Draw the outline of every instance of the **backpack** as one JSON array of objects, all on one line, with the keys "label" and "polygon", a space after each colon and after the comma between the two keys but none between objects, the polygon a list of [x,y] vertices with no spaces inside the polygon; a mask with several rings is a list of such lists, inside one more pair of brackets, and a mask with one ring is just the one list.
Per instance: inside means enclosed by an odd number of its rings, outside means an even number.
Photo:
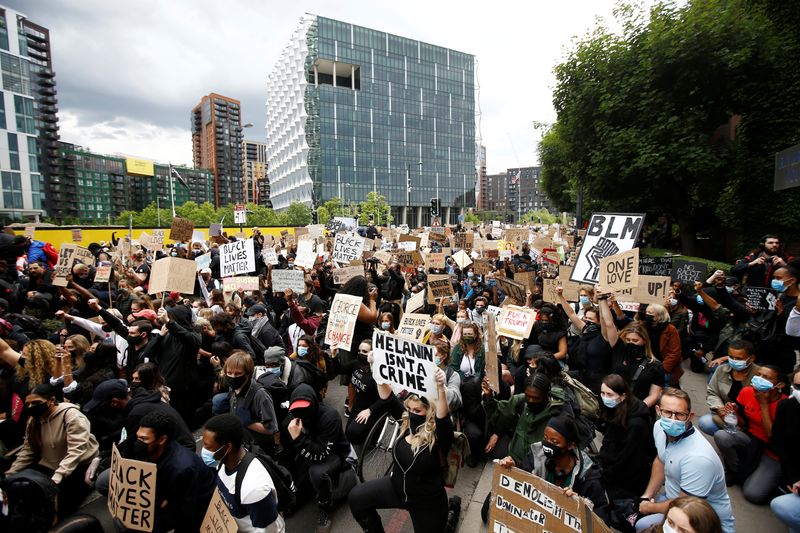
[{"label": "backpack", "polygon": [[58,493],[58,488],[48,476],[35,470],[25,469],[15,474],[9,475],[0,485],[7,497],[8,515],[4,516],[0,512],[0,524],[5,531],[23,531],[31,533],[43,533],[49,531],[56,518],[56,501]]},{"label": "backpack", "polygon": [[299,360],[292,360],[292,368],[290,372],[287,385],[290,392],[301,383],[305,383],[311,386],[318,395],[321,391],[327,387],[328,381],[327,376],[317,366],[310,362],[297,359]]},{"label": "backpack", "polygon": [[742,338],[751,342],[758,348],[770,347],[774,345],[777,341],[779,334],[777,326],[777,316],[774,310],[764,310],[749,319],[741,333]]},{"label": "backpack", "polygon": [[46,257],[47,263],[50,269],[53,269],[56,264],[58,260],[58,251],[54,248],[52,244],[48,242],[44,244],[42,250]]},{"label": "backpack", "polygon": [[592,391],[581,382],[575,379],[566,372],[562,372],[562,377],[564,384],[568,386],[574,393],[581,411],[581,414],[592,420],[596,420],[599,416],[599,403],[597,398]]},{"label": "backpack", "polygon": [[241,462],[241,468],[237,469],[237,475],[235,481],[235,492],[234,497],[238,506],[241,507],[240,494],[244,476],[250,464],[254,460],[259,460],[270,475],[276,492],[278,504],[277,505],[278,512],[285,513],[292,510],[296,503],[296,490],[293,479],[288,470],[279,464],[271,457],[260,451],[254,452],[247,452]]},{"label": "backpack", "polygon": [[470,456],[471,452],[469,443],[464,433],[460,432],[454,432],[454,439],[449,449],[444,455],[443,460],[443,473],[444,483],[446,487],[451,488],[455,486],[460,468],[464,463],[466,457]]}]

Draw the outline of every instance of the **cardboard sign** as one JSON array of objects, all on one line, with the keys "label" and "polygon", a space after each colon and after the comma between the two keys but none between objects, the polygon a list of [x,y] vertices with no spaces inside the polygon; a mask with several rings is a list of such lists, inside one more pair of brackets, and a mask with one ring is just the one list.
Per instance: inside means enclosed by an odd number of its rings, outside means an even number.
[{"label": "cardboard sign", "polygon": [[528,230],[524,228],[520,229],[518,228],[516,229],[508,229],[503,232],[503,239],[507,241],[512,242],[515,250],[522,250],[522,244],[528,240],[529,234]]},{"label": "cardboard sign", "polygon": [[496,316],[492,313],[487,313],[484,320],[486,334],[484,338],[485,346],[485,370],[489,383],[490,387],[496,394],[500,394],[499,375],[499,365],[496,326]]},{"label": "cardboard sign", "polygon": [[211,255],[209,253],[198,256],[194,259],[196,264],[196,270],[199,271],[203,269],[210,268],[211,259]]},{"label": "cardboard sign", "polygon": [[238,526],[227,505],[221,496],[218,488],[215,488],[212,498],[200,528],[200,533],[236,533],[238,530]]},{"label": "cardboard sign", "polygon": [[601,259],[633,248],[644,224],[644,214],[609,213],[593,213],[591,217],[584,242],[579,252],[570,280],[580,283],[598,284]]},{"label": "cardboard sign", "polygon": [[428,327],[431,321],[431,315],[410,313],[406,312],[403,316],[396,331],[396,335],[419,342],[421,342],[423,333]]},{"label": "cardboard sign", "polygon": [[35,233],[35,227],[33,226],[25,226],[24,231],[24,236],[32,240],[34,239]]},{"label": "cardboard sign", "polygon": [[643,275],[658,276],[671,276],[673,261],[673,257],[664,257],[640,256],[639,261],[639,274]]},{"label": "cardboard sign", "polygon": [[682,282],[685,287],[693,287],[694,281],[704,281],[707,269],[707,264],[703,262],[689,261],[677,259],[673,261],[673,265],[671,278],[673,282],[678,281]]},{"label": "cardboard sign", "polygon": [[600,259],[600,269],[597,289],[602,293],[606,293],[630,289],[638,287],[639,277],[638,271],[639,251],[638,247],[633,249],[611,256]]},{"label": "cardboard sign", "polygon": [[[316,252],[311,249],[307,249],[309,250],[298,251],[295,257],[294,265],[304,268],[312,269],[316,263],[318,257]],[[307,243],[312,244],[314,243],[311,241],[303,241]]]},{"label": "cardboard sign", "polygon": [[65,243],[61,245],[57,261],[54,267],[54,272],[52,280],[52,285],[62,287],[67,287],[67,277],[70,273],[75,260],[75,253],[77,249],[77,245]]},{"label": "cardboard sign", "polygon": [[439,269],[444,270],[446,267],[446,262],[445,257],[443,253],[434,253],[432,252],[427,254],[425,262],[426,268],[431,269]]},{"label": "cardboard sign", "polygon": [[[443,234],[443,228],[433,228],[429,234],[429,242],[436,242],[445,247],[448,241],[447,237]],[[442,232],[438,232],[432,231],[435,229],[442,229]]]},{"label": "cardboard sign", "polygon": [[581,532],[604,533],[611,533],[611,529],[591,511],[590,505],[585,499],[578,496],[569,497],[565,495],[563,489],[549,483],[538,476],[516,468],[507,469],[496,464],[494,472],[491,494],[488,531],[496,533],[512,533],[516,532],[537,533],[547,532],[558,533],[577,533]]},{"label": "cardboard sign", "polygon": [[428,296],[428,303],[432,304],[436,304],[438,300],[444,297],[452,297],[455,293],[452,284],[450,276],[446,274],[440,275],[431,274],[427,276],[428,282],[427,292]]},{"label": "cardboard sign", "polygon": [[[153,229],[151,237],[151,250],[161,250],[163,247],[166,234],[166,229]],[[204,240],[201,232],[201,238],[198,240],[201,242]]]},{"label": "cardboard sign", "polygon": [[514,272],[514,281],[518,282],[524,285],[528,291],[534,292],[536,283],[537,273],[533,271],[529,272]]},{"label": "cardboard sign", "polygon": [[525,285],[522,284],[505,277],[497,276],[496,279],[499,286],[504,294],[514,299],[517,304],[524,305],[526,302],[527,297]]},{"label": "cardboard sign", "polygon": [[336,235],[332,259],[339,263],[348,264],[353,260],[359,259],[362,257],[364,242],[364,238],[352,233],[341,233]]},{"label": "cardboard sign", "polygon": [[651,304],[663,304],[667,298],[671,285],[671,279],[667,276],[652,276],[640,275],[638,285],[634,294],[634,301],[638,303]]},{"label": "cardboard sign", "polygon": [[79,243],[83,241],[82,231],[83,230],[79,228],[75,228],[71,230],[72,236],[72,241],[75,243]]},{"label": "cardboard sign", "polygon": [[417,251],[412,251],[410,252],[398,252],[393,254],[394,260],[398,262],[401,266],[406,267],[416,267],[423,264],[421,254]]},{"label": "cardboard sign", "polygon": [[343,285],[355,276],[364,276],[364,268],[362,264],[357,266],[348,266],[332,270],[334,284],[339,285]]},{"label": "cardboard sign", "polygon": [[194,226],[193,221],[178,217],[173,218],[169,235],[169,239],[179,242],[189,241],[192,237]]},{"label": "cardboard sign", "polygon": [[397,394],[404,390],[433,400],[439,397],[434,377],[437,368],[434,362],[436,350],[434,346],[426,345],[376,330],[373,334],[373,360],[372,367],[373,377],[377,383],[388,383]]},{"label": "cardboard sign", "polygon": [[273,292],[283,292],[288,289],[290,289],[296,294],[303,294],[305,290],[304,273],[299,270],[293,270],[273,269],[271,272],[271,282]]},{"label": "cardboard sign", "polygon": [[756,311],[775,310],[775,305],[778,299],[776,291],[765,287],[749,287],[747,286],[742,288],[742,293],[746,299],[746,305]]},{"label": "cardboard sign", "polygon": [[246,291],[260,290],[260,279],[256,276],[240,276],[238,277],[230,277],[222,279],[223,285],[223,292],[235,292],[240,288]]},{"label": "cardboard sign", "polygon": [[475,260],[473,263],[473,271],[476,275],[480,275],[484,276],[491,273],[491,267],[488,261],[482,260]]},{"label": "cardboard sign", "polygon": [[456,263],[462,270],[472,264],[472,261],[468,254],[463,250],[459,250],[456,254],[453,255],[453,259]]},{"label": "cardboard sign", "polygon": [[110,279],[112,268],[111,266],[98,266],[95,272],[94,283],[108,283]]},{"label": "cardboard sign", "polygon": [[404,241],[402,242],[398,242],[397,244],[397,248],[398,250],[409,251],[416,251],[418,246],[416,242],[412,241]]},{"label": "cardboard sign", "polygon": [[221,236],[222,234],[222,224],[215,224],[211,223],[209,227],[209,236],[212,237]]},{"label": "cardboard sign", "polygon": [[500,315],[497,324],[497,333],[514,339],[523,340],[529,337],[535,320],[535,315],[534,310],[512,305],[509,305],[500,309]]},{"label": "cardboard sign", "polygon": [[406,304],[405,313],[412,313],[424,307],[425,301],[425,292],[421,291],[414,294],[407,300]]},{"label": "cardboard sign", "polygon": [[[192,243],[204,243],[205,241],[205,237],[202,231],[196,230],[194,230],[192,234],[192,238],[191,239]],[[164,230],[160,230],[164,232],[166,231]],[[163,238],[162,241],[163,243]]]},{"label": "cardboard sign", "polygon": [[274,249],[270,248],[265,248],[262,252],[262,257],[265,263],[273,266],[279,264],[277,255]]},{"label": "cardboard sign", "polygon": [[157,468],[154,463],[123,458],[117,449],[116,445],[112,445],[112,457],[109,480],[108,507],[110,514],[121,521],[126,528],[133,530],[151,532],[154,527],[154,514],[156,510],[156,490]]},{"label": "cardboard sign", "polygon": [[574,267],[566,266],[560,266],[558,272],[558,280],[561,284],[565,298],[569,301],[573,301],[577,302],[579,299],[579,295],[581,284],[570,280],[573,268]]},{"label": "cardboard sign", "polygon": [[[414,236],[406,234],[401,234],[398,238],[398,247],[402,247],[403,249],[412,250],[416,250],[420,248],[421,238]],[[401,243],[407,243],[412,242],[416,245],[411,248],[405,248],[401,246]]]},{"label": "cardboard sign", "polygon": [[468,251],[472,250],[474,239],[474,234],[470,232],[468,233],[457,233],[453,235],[453,247]]},{"label": "cardboard sign", "polygon": [[220,274],[223,278],[256,271],[254,244],[252,239],[246,240],[239,240],[229,243],[224,244],[220,246]]},{"label": "cardboard sign", "polygon": [[342,217],[336,216],[338,217],[334,217],[334,221],[339,222],[341,227],[350,231],[354,231],[358,227],[358,223],[356,218],[346,217]]},{"label": "cardboard sign", "polygon": [[[362,297],[337,293],[332,303],[328,320],[327,328],[325,332],[325,344],[333,348],[351,351],[351,345],[353,338],[353,334],[361,304],[364,301]],[[352,347],[353,351],[359,347]]]},{"label": "cardboard sign", "polygon": [[168,291],[175,291],[184,294],[193,294],[196,275],[196,267],[194,261],[175,257],[166,257],[153,262],[150,278],[148,292],[150,294],[155,294]]}]

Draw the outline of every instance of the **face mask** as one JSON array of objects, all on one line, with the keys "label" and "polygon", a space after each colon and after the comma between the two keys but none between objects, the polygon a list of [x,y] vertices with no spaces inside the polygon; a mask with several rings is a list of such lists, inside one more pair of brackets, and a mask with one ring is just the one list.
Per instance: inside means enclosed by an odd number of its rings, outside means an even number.
[{"label": "face mask", "polygon": [[732,294],[734,291],[734,287],[730,286],[726,286],[726,291],[730,294]]},{"label": "face mask", "polygon": [[478,314],[482,314],[485,310],[486,308],[482,306],[477,306],[476,305],[475,310]]},{"label": "face mask", "polygon": [[625,343],[625,353],[629,358],[638,360],[643,358],[645,354],[645,346],[631,343]]},{"label": "face mask", "polygon": [[536,324],[536,329],[542,332],[546,332],[550,330],[551,328],[551,323],[549,322],[545,322],[541,321]]},{"label": "face mask", "polygon": [[487,281],[488,286],[495,286],[496,284],[496,280],[492,279],[491,279]]},{"label": "face mask", "polygon": [[645,318],[645,322],[648,328],[652,327],[654,322],[654,317],[650,315],[646,315]]},{"label": "face mask", "polygon": [[470,335],[471,336],[463,336],[462,338],[465,344],[470,344],[474,343],[476,339],[475,337]]},{"label": "face mask", "polygon": [[282,368],[278,367],[269,367],[265,369],[265,374],[272,375],[276,375],[280,373]]},{"label": "face mask", "polygon": [[466,320],[465,318],[457,318],[456,322],[459,324],[463,324]]},{"label": "face mask", "polygon": [[781,293],[785,291],[786,290],[786,286],[784,281],[783,280],[779,280],[773,279],[771,282],[771,288],[776,291]]},{"label": "face mask", "polygon": [[306,357],[308,353],[308,347],[299,346],[297,349],[297,353],[299,357]]},{"label": "face mask", "polygon": [[761,392],[765,392],[769,391],[774,388],[773,383],[766,379],[760,376],[755,375],[751,380],[751,384],[756,391]]},{"label": "face mask", "polygon": [[48,411],[48,406],[46,402],[37,404],[31,405],[27,407],[27,411],[31,417],[36,418],[40,418]]},{"label": "face mask", "polygon": [[620,403],[620,399],[618,398],[609,398],[601,395],[601,399],[604,405],[609,408],[612,409],[616,408],[616,406]]},{"label": "face mask", "polygon": [[410,429],[412,433],[417,433],[420,427],[424,424],[426,420],[426,416],[413,413],[409,412],[408,415],[410,425]]},{"label": "face mask", "polygon": [[437,356],[435,357],[434,358],[434,362],[437,367],[441,365],[441,358]]},{"label": "face mask", "polygon": [[136,440],[133,446],[133,450],[134,458],[140,460],[148,460],[149,456],[148,445],[140,440]]},{"label": "face mask", "polygon": [[467,273],[467,277],[470,278],[474,277],[473,276],[473,271],[472,273],[471,271]]},{"label": "face mask", "polygon": [[203,447],[201,453],[201,457],[206,465],[213,468],[217,468],[220,461],[224,458],[227,453],[219,460],[215,459],[215,454],[220,450],[218,449],[215,453]]},{"label": "face mask", "polygon": [[385,322],[381,323],[381,329],[385,331],[390,329],[391,325],[392,324],[388,322]]},{"label": "face mask", "polygon": [[791,395],[794,399],[799,402],[800,402],[800,390],[794,389],[793,387]]},{"label": "face mask", "polygon": [[228,376],[227,378],[229,385],[231,389],[236,390],[240,389],[246,382],[247,376],[244,375],[240,376],[232,377]]},{"label": "face mask", "polygon": [[686,422],[675,420],[668,418],[662,416],[660,420],[660,424],[663,430],[668,436],[673,437],[678,437],[686,431]]},{"label": "face mask", "polygon": [[138,390],[141,388],[141,382],[137,381],[134,381],[130,383],[129,388],[131,396],[133,396],[136,392]]},{"label": "face mask", "polygon": [[702,297],[698,294],[697,296],[696,294],[696,301],[698,304],[699,305],[704,305],[704,301]]},{"label": "face mask", "polygon": [[542,441],[542,449],[545,457],[552,458],[558,457],[564,454],[566,450],[560,447],[554,445],[550,443]]},{"label": "face mask", "polygon": [[727,361],[728,365],[734,370],[738,371],[742,371],[748,368],[751,365],[745,360],[737,360],[729,358]]},{"label": "face mask", "polygon": [[291,268],[295,267],[294,266],[294,263],[290,263],[292,262],[288,263],[288,267]]},{"label": "face mask", "polygon": [[580,296],[579,299],[579,303],[584,306],[589,304],[590,302],[590,300],[588,296]]},{"label": "face mask", "polygon": [[583,332],[584,334],[591,335],[595,334],[600,331],[600,326],[597,324],[590,322],[586,322],[585,325]]},{"label": "face mask", "polygon": [[526,406],[529,411],[535,414],[539,414],[539,413],[543,412],[547,404],[545,403],[540,403],[526,402]]},{"label": "face mask", "polygon": [[663,533],[677,533],[677,531],[673,528],[665,521],[662,525],[662,529]]},{"label": "face mask", "polygon": [[441,325],[432,325],[431,328],[431,332],[436,335],[438,335],[442,333],[442,329],[443,329]]}]

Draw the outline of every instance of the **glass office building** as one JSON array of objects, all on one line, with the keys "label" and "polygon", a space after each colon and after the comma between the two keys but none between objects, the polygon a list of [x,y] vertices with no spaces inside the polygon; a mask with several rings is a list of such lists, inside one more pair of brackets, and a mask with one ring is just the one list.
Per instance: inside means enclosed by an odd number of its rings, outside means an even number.
[{"label": "glass office building", "polygon": [[267,95],[267,144],[268,170],[272,204],[280,210],[297,201],[317,205],[337,196],[346,204],[364,201],[368,192],[375,191],[387,197],[395,222],[421,226],[430,222],[431,198],[440,197],[443,222],[455,223],[466,208],[475,206],[474,56],[465,53],[318,16],[305,15],[269,77]]}]

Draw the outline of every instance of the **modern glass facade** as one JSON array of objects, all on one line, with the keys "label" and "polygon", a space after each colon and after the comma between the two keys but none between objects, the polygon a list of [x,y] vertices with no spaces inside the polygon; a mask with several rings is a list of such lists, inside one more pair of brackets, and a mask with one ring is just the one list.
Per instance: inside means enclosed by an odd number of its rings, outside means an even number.
[{"label": "modern glass facade", "polygon": [[[362,201],[371,190],[384,195],[392,206],[396,222],[400,222],[405,206],[410,204],[408,223],[428,223],[430,199],[438,196],[449,221],[454,222],[465,207],[475,206],[474,56],[465,53],[318,16],[305,16],[290,45],[269,80],[267,110],[269,172],[273,205],[280,210],[295,201],[320,203],[337,196],[346,203]],[[298,102],[287,95],[286,70],[302,69],[295,82],[302,95],[301,127],[286,117],[296,113]],[[407,193],[407,180],[410,176],[411,192]]]}]

